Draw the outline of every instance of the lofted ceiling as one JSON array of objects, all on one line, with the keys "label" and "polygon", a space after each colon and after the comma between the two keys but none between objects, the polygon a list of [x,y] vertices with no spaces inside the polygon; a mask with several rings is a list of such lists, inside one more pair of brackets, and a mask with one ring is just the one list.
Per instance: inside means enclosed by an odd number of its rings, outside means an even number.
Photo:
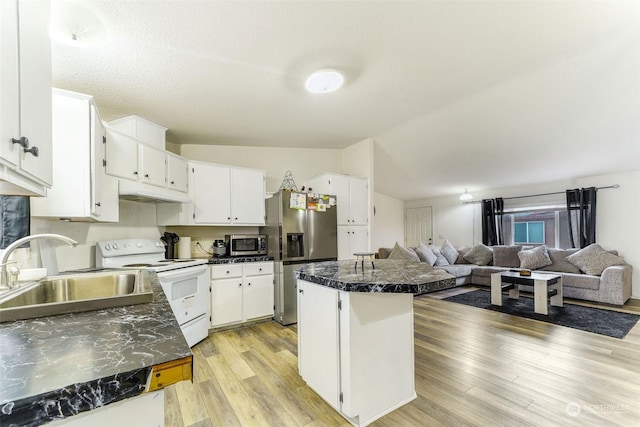
[{"label": "lofted ceiling", "polygon": [[[375,191],[406,200],[508,186],[531,184],[640,169],[640,1],[217,1],[51,0],[54,21],[76,28],[78,44],[73,46],[53,40],[53,86],[94,95],[104,120],[135,114],[169,127],[168,140],[174,143],[282,147],[343,148],[369,137],[375,140]],[[306,93],[303,82],[312,71],[329,67],[344,71],[346,83],[339,91],[321,95]]]}]

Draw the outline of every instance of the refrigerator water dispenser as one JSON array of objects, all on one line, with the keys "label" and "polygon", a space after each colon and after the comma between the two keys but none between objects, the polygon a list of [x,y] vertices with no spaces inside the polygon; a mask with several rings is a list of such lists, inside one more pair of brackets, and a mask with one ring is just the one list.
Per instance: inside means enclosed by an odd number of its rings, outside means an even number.
[{"label": "refrigerator water dispenser", "polygon": [[304,257],[304,233],[287,233],[287,256],[290,258]]}]

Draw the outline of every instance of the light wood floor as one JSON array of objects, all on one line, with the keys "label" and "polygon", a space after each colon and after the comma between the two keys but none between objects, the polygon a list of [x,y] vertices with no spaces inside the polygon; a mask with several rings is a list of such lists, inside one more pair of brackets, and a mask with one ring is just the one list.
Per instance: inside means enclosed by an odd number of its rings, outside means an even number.
[{"label": "light wood floor", "polygon": [[[376,421],[372,426],[518,426],[522,425],[549,426],[640,426],[640,322],[621,340],[445,301],[439,298],[462,290],[457,289],[415,298],[415,358],[417,399]],[[297,372],[297,344],[296,325],[284,327],[273,321],[247,327],[215,333],[194,347],[194,380],[181,382],[165,390],[165,423],[170,427],[240,426],[349,426],[347,422],[307,387]],[[640,313],[640,301],[632,300],[624,306],[625,311]]]}]

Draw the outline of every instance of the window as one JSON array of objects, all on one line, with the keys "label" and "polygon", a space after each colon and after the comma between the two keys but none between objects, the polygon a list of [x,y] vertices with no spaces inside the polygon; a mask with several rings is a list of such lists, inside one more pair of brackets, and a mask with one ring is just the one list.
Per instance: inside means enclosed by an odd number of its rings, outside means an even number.
[{"label": "window", "polygon": [[545,244],[544,233],[544,222],[540,221],[533,221],[529,222],[514,222],[514,243],[519,244]]}]

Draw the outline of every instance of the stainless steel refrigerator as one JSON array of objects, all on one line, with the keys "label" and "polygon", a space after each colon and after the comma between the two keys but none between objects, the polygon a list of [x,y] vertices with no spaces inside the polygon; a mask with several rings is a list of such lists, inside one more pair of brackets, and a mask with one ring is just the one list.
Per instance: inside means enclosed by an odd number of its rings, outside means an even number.
[{"label": "stainless steel refrigerator", "polygon": [[274,319],[284,325],[297,323],[297,302],[295,270],[308,263],[315,262],[337,260],[337,201],[335,196],[285,191],[279,191],[266,201],[266,225],[260,228],[260,234],[267,234],[268,254],[274,257],[275,295],[275,308]]}]

